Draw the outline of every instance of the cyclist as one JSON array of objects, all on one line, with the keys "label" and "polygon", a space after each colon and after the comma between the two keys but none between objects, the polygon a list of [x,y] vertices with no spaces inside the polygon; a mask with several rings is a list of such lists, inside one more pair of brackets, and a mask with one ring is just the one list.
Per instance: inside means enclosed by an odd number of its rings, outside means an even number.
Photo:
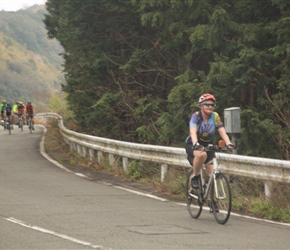
[{"label": "cyclist", "polygon": [[18,108],[19,101],[16,101],[14,105],[13,106],[13,111],[16,115],[17,112],[17,108]]},{"label": "cyclist", "polygon": [[4,116],[3,113],[4,115],[4,110],[6,110],[6,100],[3,100],[1,104],[0,104],[1,118],[3,121],[4,123]]},{"label": "cyclist", "polygon": [[[208,146],[208,144],[213,144],[215,132],[217,129],[221,137],[225,142],[228,149],[232,150],[234,147],[229,138],[221,121],[219,114],[213,111],[215,106],[216,99],[213,95],[206,93],[201,96],[198,101],[199,111],[193,113],[190,120],[189,125],[189,129],[190,135],[186,138],[185,145],[188,160],[193,167],[192,188],[197,189],[200,187],[198,182],[199,176],[198,176],[203,165],[213,159],[214,153],[213,151],[205,151],[204,147]],[[213,166],[212,164],[207,166],[206,171],[209,175],[212,172]]]},{"label": "cyclist", "polygon": [[[22,117],[23,119],[23,123],[24,125],[25,111],[25,106],[23,102],[19,101],[17,106],[16,113],[19,118]],[[20,123],[19,126],[20,128]]]},{"label": "cyclist", "polygon": [[32,121],[32,125],[31,129],[34,130],[34,117],[33,119],[34,113],[34,108],[31,102],[32,101],[27,101],[26,108],[25,106],[26,111],[26,115],[27,121],[28,122],[30,116]]},{"label": "cyclist", "polygon": [[9,123],[10,129],[13,129],[13,110],[12,106],[10,102],[7,102],[5,107],[4,104],[2,108],[3,112],[3,116],[5,120],[6,119]]}]

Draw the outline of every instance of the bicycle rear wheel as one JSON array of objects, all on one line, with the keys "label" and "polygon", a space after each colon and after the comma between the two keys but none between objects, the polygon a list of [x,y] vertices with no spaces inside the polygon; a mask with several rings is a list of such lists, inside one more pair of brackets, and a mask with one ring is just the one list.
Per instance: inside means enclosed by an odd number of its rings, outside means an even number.
[{"label": "bicycle rear wheel", "polygon": [[220,172],[215,174],[216,185],[212,185],[211,190],[211,208],[213,213],[216,220],[219,224],[225,224],[228,220],[230,216],[232,205],[232,199],[230,186],[229,182],[227,178],[223,173]]},{"label": "bicycle rear wheel", "polygon": [[185,188],[185,192],[187,207],[189,213],[191,217],[197,219],[200,215],[202,211],[202,206],[204,205],[200,202],[200,198],[199,200],[200,194],[199,189],[195,190],[192,190],[191,183],[191,178],[193,171],[192,169],[187,175]]}]

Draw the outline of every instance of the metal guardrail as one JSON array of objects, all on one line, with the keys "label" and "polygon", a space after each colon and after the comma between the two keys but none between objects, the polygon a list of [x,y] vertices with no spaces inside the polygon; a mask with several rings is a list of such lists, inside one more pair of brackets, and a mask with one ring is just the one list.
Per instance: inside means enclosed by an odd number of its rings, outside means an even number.
[{"label": "metal guardrail", "polygon": [[[170,166],[191,167],[187,160],[187,156],[184,148],[170,147],[142,144],[126,142],[98,137],[79,133],[69,130],[64,126],[62,117],[54,113],[40,113],[35,116],[44,120],[50,118],[59,119],[59,127],[65,141],[69,144],[71,148],[77,151],[85,156],[88,155],[93,158],[97,155],[99,162],[102,157],[102,153],[109,153],[109,163],[114,162],[114,156],[122,157],[123,161],[123,167],[126,171],[128,164],[128,159],[149,161],[161,164],[161,180],[163,181],[169,164]],[[272,159],[239,155],[223,153],[216,153],[218,161],[221,162],[219,166],[225,173],[240,176],[245,176],[257,179],[261,179],[265,181],[265,188],[266,195],[270,195],[271,181],[285,182],[290,183],[290,161]]]}]

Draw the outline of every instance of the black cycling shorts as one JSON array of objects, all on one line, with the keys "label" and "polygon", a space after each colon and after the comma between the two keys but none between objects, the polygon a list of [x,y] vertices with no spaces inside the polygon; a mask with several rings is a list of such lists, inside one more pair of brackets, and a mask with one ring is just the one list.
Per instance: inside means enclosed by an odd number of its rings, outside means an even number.
[{"label": "black cycling shorts", "polygon": [[[189,162],[191,165],[192,167],[193,165],[193,160],[194,158],[192,146],[193,146],[192,143],[186,143],[185,145],[185,149],[187,154],[187,158]],[[214,152],[212,151],[206,151],[207,155],[207,160],[206,158],[205,164],[211,160],[212,160],[214,156]],[[202,145],[205,146],[207,145]]]}]

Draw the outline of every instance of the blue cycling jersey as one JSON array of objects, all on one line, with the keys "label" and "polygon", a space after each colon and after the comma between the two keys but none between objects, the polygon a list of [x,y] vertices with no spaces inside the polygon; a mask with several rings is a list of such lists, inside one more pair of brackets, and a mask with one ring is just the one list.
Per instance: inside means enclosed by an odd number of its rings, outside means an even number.
[{"label": "blue cycling jersey", "polygon": [[[190,128],[198,128],[197,131],[198,142],[211,143],[213,143],[215,131],[221,127],[223,127],[223,124],[218,113],[214,112],[213,112],[209,118],[207,123],[205,124],[204,119],[203,121],[202,115],[200,111],[196,111],[198,112],[193,113],[190,120],[189,125]],[[191,142],[191,138],[189,135],[186,139],[186,143],[193,143]]]}]

